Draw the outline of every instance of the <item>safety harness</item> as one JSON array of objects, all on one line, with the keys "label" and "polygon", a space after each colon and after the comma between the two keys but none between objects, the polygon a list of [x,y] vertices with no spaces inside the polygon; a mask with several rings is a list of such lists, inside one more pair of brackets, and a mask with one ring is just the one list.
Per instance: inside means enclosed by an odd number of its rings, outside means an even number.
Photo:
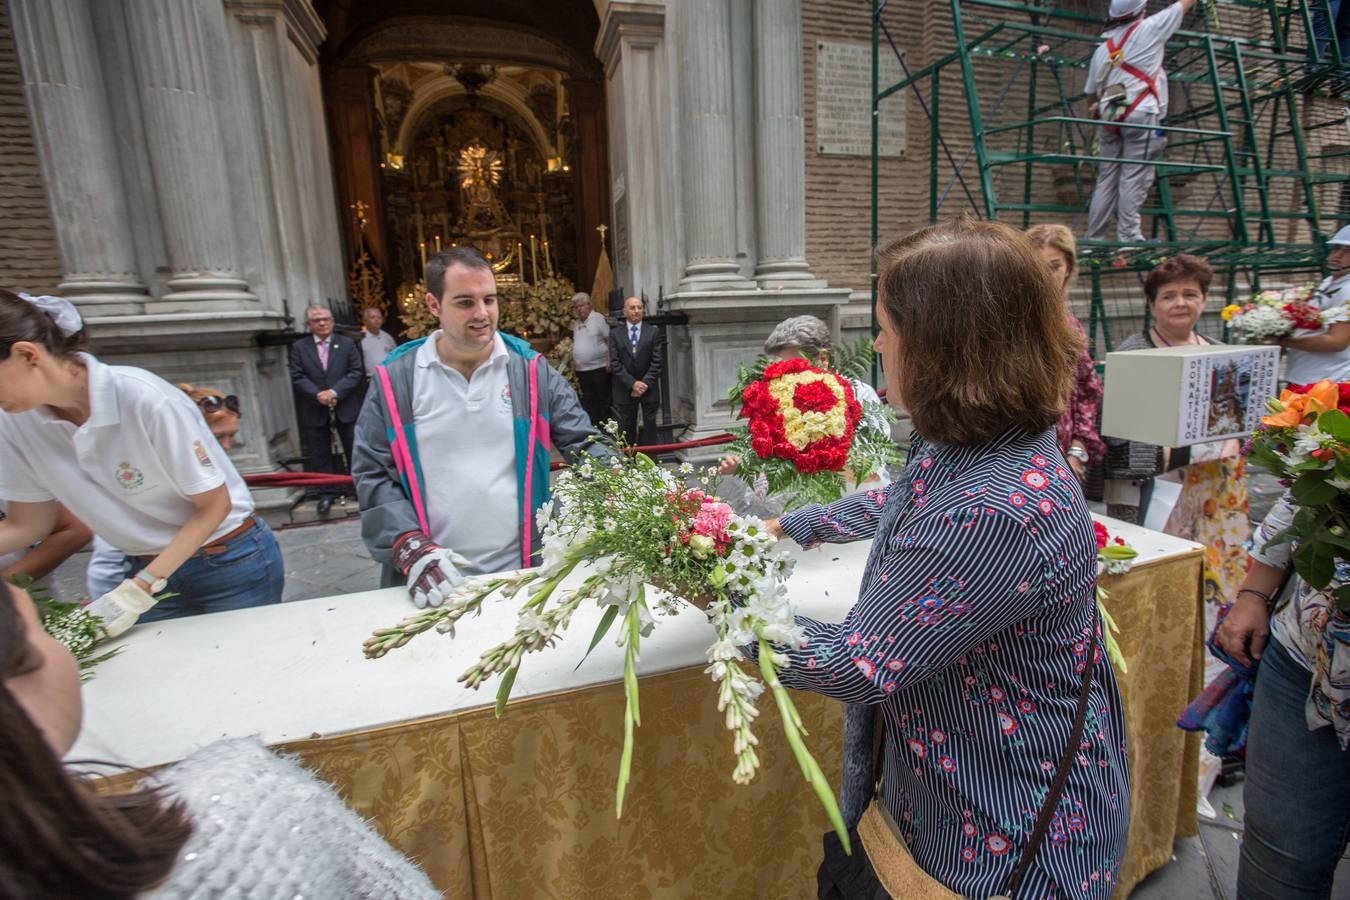
[{"label": "safety harness", "polygon": [[1144,84],[1144,88],[1114,121],[1123,122],[1143,101],[1148,96],[1153,96],[1161,109],[1162,101],[1156,86],[1157,77],[1163,71],[1161,67],[1152,76],[1124,60],[1124,50],[1131,37],[1142,22],[1140,20],[1133,23],[1120,37],[1119,42],[1111,38],[1106,40],[1109,67],[1118,68]]}]

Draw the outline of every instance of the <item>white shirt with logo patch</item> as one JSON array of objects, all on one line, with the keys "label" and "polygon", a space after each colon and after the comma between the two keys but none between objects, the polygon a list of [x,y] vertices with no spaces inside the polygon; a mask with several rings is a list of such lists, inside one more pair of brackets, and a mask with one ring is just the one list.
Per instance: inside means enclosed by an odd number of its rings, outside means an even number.
[{"label": "white shirt with logo patch", "polygon": [[461,554],[470,564],[466,574],[485,574],[521,567],[520,517],[512,404],[507,370],[508,352],[500,335],[495,335],[491,357],[468,378],[441,361],[435,348],[441,332],[436,330],[417,351],[414,379],[413,414],[431,539]]},{"label": "white shirt with logo patch", "polygon": [[17,414],[0,413],[0,496],[19,502],[60,501],[97,534],[128,555],[149,556],[162,551],[193,514],[192,496],[227,485],[232,509],[205,544],[239,527],[252,513],[255,505],[245,484],[211,432],[199,409],[183,391],[144,369],[107,365],[86,354],[81,355],[89,373],[90,418],[78,428],[44,407]]}]

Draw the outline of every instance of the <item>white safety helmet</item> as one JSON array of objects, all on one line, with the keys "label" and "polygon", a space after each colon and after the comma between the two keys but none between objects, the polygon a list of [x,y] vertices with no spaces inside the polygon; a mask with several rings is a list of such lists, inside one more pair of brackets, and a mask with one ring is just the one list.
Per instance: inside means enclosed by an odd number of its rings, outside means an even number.
[{"label": "white safety helmet", "polygon": [[1328,242],[1328,246],[1350,246],[1350,224],[1339,230]]},{"label": "white safety helmet", "polygon": [[1114,20],[1132,18],[1144,10],[1147,0],[1110,0],[1109,13],[1109,19]]}]

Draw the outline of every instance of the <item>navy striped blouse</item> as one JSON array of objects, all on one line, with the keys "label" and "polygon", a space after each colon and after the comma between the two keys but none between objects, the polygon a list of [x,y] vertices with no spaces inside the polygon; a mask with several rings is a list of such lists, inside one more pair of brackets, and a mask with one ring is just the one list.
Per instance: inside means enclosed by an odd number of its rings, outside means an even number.
[{"label": "navy striped blouse", "polygon": [[[811,505],[783,517],[780,526],[803,546],[874,538],[857,601],[840,625],[800,617],[808,638],[803,648],[784,648],[792,663],[781,675],[785,684],[858,704],[881,704],[886,732],[884,799],[923,869],[964,896],[983,897],[1002,892],[1042,805],[1072,726],[1095,612],[1095,540],[1084,498],[1049,429],[1038,435],[1013,430],[990,444],[964,448],[915,440],[906,470],[887,488],[853,495],[826,507]],[[1107,898],[1112,892],[1125,847],[1130,814],[1124,721],[1115,675],[1099,649],[1085,732],[1075,766],[1041,849],[1018,894],[1019,898]]]}]

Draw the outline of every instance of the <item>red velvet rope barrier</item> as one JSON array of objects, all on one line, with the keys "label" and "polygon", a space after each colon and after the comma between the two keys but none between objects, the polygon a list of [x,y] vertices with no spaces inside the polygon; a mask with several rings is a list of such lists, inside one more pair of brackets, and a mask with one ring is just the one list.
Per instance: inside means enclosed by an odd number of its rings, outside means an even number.
[{"label": "red velvet rope barrier", "polygon": [[[245,483],[252,487],[264,488],[295,487],[352,486],[352,477],[347,475],[307,472],[278,472],[243,475]],[[642,452],[651,455],[725,444],[735,440],[735,436],[728,432],[697,440],[657,445],[648,445],[629,448],[630,453]],[[557,470],[566,466],[565,462],[554,462],[550,468]]]}]

